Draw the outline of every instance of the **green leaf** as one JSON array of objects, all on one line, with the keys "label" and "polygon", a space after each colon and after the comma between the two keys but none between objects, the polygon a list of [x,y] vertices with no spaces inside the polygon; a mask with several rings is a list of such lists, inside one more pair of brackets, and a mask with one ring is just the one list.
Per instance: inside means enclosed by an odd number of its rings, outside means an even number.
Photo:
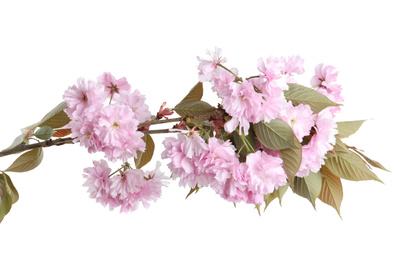
[{"label": "green leaf", "polygon": [[346,144],[342,142],[340,138],[338,137],[336,137],[336,144],[334,146],[332,151],[335,153],[336,152],[349,152],[349,151]]},{"label": "green leaf", "polygon": [[346,138],[358,131],[358,130],[366,120],[359,120],[357,121],[351,121],[337,122],[337,128],[338,132],[337,136],[341,138]]},{"label": "green leaf", "polygon": [[265,195],[264,194],[264,199],[265,205],[264,212],[268,206],[274,199],[278,198],[279,199],[279,203],[281,206],[282,200],[282,199],[284,195],[288,189],[289,186],[287,182],[287,184],[283,186],[280,186],[277,190],[273,190],[275,191],[269,194]]},{"label": "green leaf", "polygon": [[8,190],[7,180],[4,173],[2,174],[0,174],[0,223],[9,212],[12,206],[13,202],[12,196],[11,195]]},{"label": "green leaf", "polygon": [[338,106],[340,105],[333,102],[322,94],[313,89],[297,84],[293,83],[289,83],[289,90],[284,91],[285,98],[291,101],[294,106],[298,106],[300,104],[306,104],[310,106],[314,114],[318,113],[325,108],[332,106]]},{"label": "green leaf", "polygon": [[325,166],[335,175],[341,178],[353,181],[374,180],[378,181],[382,183],[382,181],[368,168],[366,164],[358,155],[351,151],[347,152],[349,153],[343,152],[336,152],[336,157],[330,157],[325,160]]},{"label": "green leaf", "polygon": [[44,126],[40,128],[34,133],[34,136],[38,138],[43,140],[47,140],[51,138],[56,131],[55,131],[49,126]]},{"label": "green leaf", "polygon": [[295,177],[294,180],[294,192],[303,197],[309,200],[312,204],[315,209],[315,201],[316,199],[319,195],[321,191],[322,183],[322,177],[320,173],[318,173],[310,172],[308,176],[304,177]]},{"label": "green leaf", "polygon": [[297,148],[302,145],[300,145],[291,128],[287,123],[278,118],[272,120],[268,123],[261,121],[258,123],[253,125],[254,130],[257,137],[260,142],[266,147],[273,150],[280,150],[290,148]]},{"label": "green leaf", "polygon": [[43,158],[43,153],[42,148],[38,148],[29,151],[25,153],[20,156],[14,161],[10,167],[9,167],[4,171],[15,172],[24,172],[29,171],[37,167],[41,162]]},{"label": "green leaf", "polygon": [[8,187],[8,192],[10,193],[12,200],[12,202],[13,204],[17,202],[19,198],[19,194],[13,183],[8,175],[4,173],[6,181],[7,189]]},{"label": "green leaf", "polygon": [[198,82],[190,91],[176,106],[176,107],[182,103],[190,101],[197,101],[201,100],[201,99],[203,95],[203,86],[202,82]]},{"label": "green leaf", "polygon": [[146,147],[144,152],[138,151],[137,152],[137,158],[134,158],[135,165],[137,169],[140,169],[149,162],[150,162],[153,156],[155,147],[155,144],[150,134],[145,134],[142,138],[145,143],[146,143]]},{"label": "green leaf", "polygon": [[8,150],[13,148],[22,143],[24,139],[25,135],[24,134],[20,134],[22,135],[17,136],[14,140],[10,146],[3,150],[4,152],[4,150]]},{"label": "green leaf", "polygon": [[320,170],[322,177],[322,184],[321,191],[318,197],[321,201],[335,208],[341,219],[340,209],[343,197],[343,189],[342,184],[340,178],[336,177],[324,164]]},{"label": "green leaf", "polygon": [[298,171],[300,167],[302,159],[302,148],[300,144],[299,143],[299,147],[295,148],[291,148],[285,149],[280,150],[280,155],[283,161],[283,166],[285,171],[287,175],[288,181],[289,184],[292,189],[294,188],[293,180],[295,175]]},{"label": "green leaf", "polygon": [[200,100],[196,100],[194,101],[186,101],[182,103],[179,103],[173,110],[178,114],[181,116],[192,116],[199,115],[212,112],[216,110],[217,109],[206,102]]},{"label": "green leaf", "polygon": [[70,122],[70,120],[66,113],[63,110],[67,108],[67,104],[64,102],[62,102],[54,108],[48,113],[44,116],[42,120],[38,123],[38,127],[48,126],[54,129],[54,128],[58,128],[62,127],[66,125]]}]

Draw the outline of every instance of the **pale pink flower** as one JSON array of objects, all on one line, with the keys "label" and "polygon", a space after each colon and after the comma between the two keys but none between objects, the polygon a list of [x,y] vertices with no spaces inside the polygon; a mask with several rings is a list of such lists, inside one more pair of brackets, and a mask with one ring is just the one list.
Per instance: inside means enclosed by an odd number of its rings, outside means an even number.
[{"label": "pale pink flower", "polygon": [[247,185],[249,180],[246,174],[246,170],[247,168],[246,164],[242,163],[234,166],[231,170],[231,177],[226,180],[225,183],[217,182],[212,183],[211,186],[215,192],[221,196],[224,199],[230,202],[237,203],[247,201],[249,197],[249,193]]},{"label": "pale pink flower", "polygon": [[[231,86],[234,82],[236,78],[237,77],[228,71],[219,67],[218,67],[213,80],[212,90],[218,93],[218,96],[223,99],[226,97],[230,97],[232,92],[232,88]],[[235,68],[231,68],[233,69],[230,69],[233,73],[238,74],[238,70]]]},{"label": "pale pink flower", "polygon": [[91,198],[94,198],[105,206],[107,205],[107,200],[110,195],[110,187],[113,181],[109,177],[111,170],[108,166],[107,162],[103,160],[98,161],[93,161],[94,167],[89,167],[84,169],[85,174],[83,176],[86,180],[83,185],[83,186],[87,187]]},{"label": "pale pink flower", "polygon": [[269,122],[274,119],[277,118],[287,103],[282,89],[275,84],[270,84],[265,78],[260,76],[259,78],[250,79],[250,82],[262,93],[263,99],[259,113],[261,118],[266,122]]},{"label": "pale pink flower", "polygon": [[135,140],[141,137],[138,133],[137,129],[139,122],[134,116],[133,112],[128,106],[112,104],[103,108],[101,111],[101,116],[98,123],[98,129],[97,133],[101,141],[107,146],[123,149],[129,140]]},{"label": "pale pink flower", "polygon": [[124,91],[119,93],[121,95],[117,95],[116,102],[130,107],[139,123],[142,123],[150,120],[151,116],[148,105],[145,102],[146,99],[144,95],[142,95],[138,90],[134,90],[131,94]]},{"label": "pale pink flower", "polygon": [[216,47],[215,48],[214,52],[210,51],[205,52],[211,57],[211,60],[203,59],[199,57],[197,57],[198,61],[200,62],[198,66],[199,72],[199,81],[203,82],[212,81],[214,77],[214,72],[215,72],[217,68],[217,64],[223,63],[226,62],[226,58],[221,57],[221,49]]},{"label": "pale pink flower", "polygon": [[[340,85],[336,83],[338,75],[338,72],[335,67],[329,65],[324,67],[324,64],[318,64],[315,69],[315,74],[311,80],[311,85],[315,87],[316,90],[327,97],[332,101],[336,103],[340,103],[345,102],[341,94],[342,89]],[[335,107],[330,110],[334,114],[340,111],[340,107]]]},{"label": "pale pink flower", "polygon": [[95,127],[97,124],[99,118],[96,112],[96,116],[93,120],[88,120],[85,118],[81,118],[74,120],[70,121],[68,125],[71,129],[71,137],[74,138],[74,143],[79,141],[81,146],[87,148],[89,153],[94,153],[102,150],[103,146],[98,136],[95,131]]},{"label": "pale pink flower", "polygon": [[[304,72],[304,61],[301,57],[297,55],[298,56],[292,56],[285,58],[284,66],[281,71],[282,74],[286,74],[290,77],[294,74],[303,74]],[[293,78],[292,81],[294,81]]]},{"label": "pale pink flower", "polygon": [[171,137],[166,138],[163,142],[165,149],[162,153],[162,159],[172,159],[168,166],[173,175],[173,179],[180,178],[179,185],[182,186],[191,188],[208,186],[211,180],[209,175],[202,174],[199,169],[195,166],[195,162],[200,159],[200,154],[208,149],[206,143],[197,138],[200,138],[196,132],[188,132],[188,136],[181,133],[177,135],[177,138]]},{"label": "pale pink flower", "polygon": [[281,157],[276,157],[269,155],[263,151],[264,152],[258,151],[257,152],[248,154],[246,160],[247,169],[247,173],[250,177],[249,178],[249,182],[248,189],[252,192],[256,194],[260,194],[265,195],[271,193],[280,186],[286,185],[287,181],[287,176],[283,168],[283,163]]},{"label": "pale pink flower", "polygon": [[66,90],[63,96],[64,101],[66,102],[68,107],[64,110],[71,119],[85,118],[93,118],[95,112],[102,108],[104,99],[103,91],[96,84],[96,83],[90,80],[86,84],[84,78],[80,78],[76,81],[78,86],[74,85]]},{"label": "pale pink flower", "polygon": [[292,129],[299,142],[302,142],[304,136],[309,135],[311,129],[314,125],[314,116],[311,109],[309,105],[301,104],[297,106],[293,106],[291,102],[288,102],[287,105],[279,117],[281,119],[287,123]]},{"label": "pale pink flower", "polygon": [[202,152],[208,149],[207,145],[204,140],[196,131],[192,130],[190,132],[182,136],[185,136],[184,144],[182,147],[182,149],[185,154],[188,158],[193,158],[191,157],[195,156],[201,155]]},{"label": "pale pink flower", "polygon": [[233,132],[239,124],[241,134],[242,133],[245,133],[247,136],[250,125],[250,122],[255,123],[259,122],[262,118],[260,112],[263,101],[263,95],[256,92],[253,85],[251,81],[245,80],[241,83],[233,83],[231,87],[232,91],[231,96],[223,98],[222,103],[223,106],[226,111],[233,118],[225,124],[225,130],[228,132]]},{"label": "pale pink flower", "polygon": [[115,77],[110,73],[104,72],[102,75],[98,76],[98,83],[102,84],[104,87],[104,92],[106,93],[106,97],[110,98],[116,94],[120,94],[122,92],[129,93],[131,87],[128,83],[125,77],[119,79],[115,79]]},{"label": "pale pink flower", "polygon": [[152,201],[156,202],[161,196],[162,192],[161,190],[163,186],[167,186],[169,183],[169,177],[165,176],[164,172],[160,171],[160,162],[156,162],[156,168],[152,171],[147,171],[144,173],[145,181],[139,194],[140,195],[140,199],[144,207],[147,208],[150,206],[149,202]]},{"label": "pale pink flower", "polygon": [[315,132],[312,136],[308,144],[304,145],[302,148],[302,160],[299,171],[297,172],[296,176],[301,177],[308,176],[310,171],[314,172],[318,172],[323,164],[326,157],[327,152],[333,149],[333,145],[335,145],[336,140],[335,136],[338,132],[337,129],[337,125],[334,120],[332,114],[328,108],[323,110],[317,115],[316,114]]},{"label": "pale pink flower", "polygon": [[[207,151],[202,153],[198,160],[194,161],[196,166],[202,174],[208,175],[215,179],[218,183],[224,184],[227,180],[227,179],[231,178],[233,169],[239,165],[239,161],[236,154],[236,149],[229,140],[225,141],[213,137],[208,138],[208,147]],[[211,180],[210,183],[214,181]]]},{"label": "pale pink flower", "polygon": [[144,178],[144,172],[139,169],[129,169],[119,175],[112,176],[112,183],[110,187],[110,196],[117,197],[121,200],[125,199],[131,194],[139,192],[141,189]]}]

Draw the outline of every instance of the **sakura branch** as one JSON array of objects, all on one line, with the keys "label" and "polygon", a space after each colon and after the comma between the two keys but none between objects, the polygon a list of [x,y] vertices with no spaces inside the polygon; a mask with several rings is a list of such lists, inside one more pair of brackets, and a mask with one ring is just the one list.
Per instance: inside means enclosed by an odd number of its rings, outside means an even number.
[{"label": "sakura branch", "polygon": [[[217,48],[207,54],[211,57],[207,59],[198,57],[199,81],[180,102],[172,108],[167,108],[165,101],[155,115],[150,112],[144,96],[137,90],[132,91],[126,78],[116,79],[111,73],[102,73],[96,81],[79,78],[76,84],[68,88],[63,95],[64,101],[37,123],[25,128],[10,147],[0,152],[0,157],[16,153],[25,152],[8,168],[0,174],[0,220],[9,212],[11,205],[17,201],[18,193],[6,172],[17,172],[33,170],[42,161],[42,148],[77,143],[91,153],[100,153],[104,159],[93,161],[93,167],[85,167],[83,175],[90,197],[110,209],[120,208],[120,212],[136,211],[140,204],[147,207],[161,197],[161,191],[169,182],[170,178],[189,190],[187,197],[203,188],[211,189],[228,202],[252,204],[260,212],[261,205],[267,206],[277,197],[280,202],[288,189],[305,198],[315,207],[317,199],[335,208],[339,215],[342,198],[342,179],[357,181],[368,180],[382,181],[370,170],[371,166],[386,170],[381,164],[367,157],[356,148],[345,144],[342,140],[355,133],[365,120],[336,122],[334,117],[340,112],[343,101],[341,85],[337,81],[338,73],[334,67],[320,64],[316,67],[309,88],[299,84],[294,76],[305,72],[303,60],[300,56],[259,58],[257,64],[257,75],[241,77],[237,68],[226,66],[227,59],[221,55],[221,50]],[[175,135],[164,139],[161,159],[168,161],[166,174],[158,161],[153,171],[140,169],[152,160],[155,144],[151,134],[173,133]],[[208,85],[220,98],[220,104],[211,105],[202,99],[204,84]],[[169,128],[149,129],[154,125],[173,124]],[[37,143],[28,144],[33,138],[37,138]],[[168,118],[176,112],[180,117]],[[118,164],[112,168],[109,164]]]}]

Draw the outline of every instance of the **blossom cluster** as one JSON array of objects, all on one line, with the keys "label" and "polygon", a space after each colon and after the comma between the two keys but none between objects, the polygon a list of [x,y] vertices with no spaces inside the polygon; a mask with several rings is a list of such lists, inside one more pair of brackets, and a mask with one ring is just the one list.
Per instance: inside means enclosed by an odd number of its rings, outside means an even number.
[{"label": "blossom cluster", "polygon": [[[104,73],[98,77],[97,82],[90,80],[86,83],[82,77],[77,80],[77,86],[74,85],[65,92],[63,97],[68,107],[65,111],[71,120],[69,124],[75,142],[79,141],[81,146],[85,146],[89,153],[103,151],[108,159],[113,162],[120,159],[125,163],[129,158],[136,157],[136,151],[145,151],[145,143],[141,138],[144,134],[137,130],[140,123],[150,120],[150,114],[148,107],[145,103],[145,97],[137,90],[130,92],[131,87],[125,78],[116,79],[109,73]],[[108,99],[110,100],[108,105],[104,105]]]},{"label": "blossom cluster", "polygon": [[138,130],[139,124],[150,120],[151,115],[145,102],[145,98],[138,90],[130,91],[131,87],[125,78],[117,79],[109,73],[104,73],[98,77],[97,82],[89,80],[87,84],[83,78],[77,79],[77,84],[66,90],[63,97],[68,106],[65,111],[71,120],[67,127],[71,128],[72,136],[74,141],[87,148],[89,153],[94,153],[100,151],[104,152],[107,159],[113,162],[121,160],[124,164],[117,175],[111,174],[111,170],[105,160],[93,161],[94,167],[85,168],[83,176],[86,180],[84,184],[88,189],[90,196],[103,205],[113,209],[120,206],[120,212],[127,212],[136,210],[140,202],[147,208],[150,201],[156,201],[161,195],[161,187],[167,184],[166,178],[159,168],[159,163],[154,171],[145,172],[139,169],[132,169],[127,162],[128,159],[137,157],[137,151],[145,152],[146,145],[142,138],[144,134]]},{"label": "blossom cluster", "polygon": [[[304,61],[300,56],[282,57],[270,57],[265,60],[261,57],[258,61],[257,67],[261,74],[244,80],[239,77],[237,68],[227,69],[221,64],[228,59],[221,57],[221,49],[215,47],[215,51],[210,53],[211,60],[199,58],[199,79],[212,83],[212,88],[222,99],[223,108],[232,118],[223,126],[227,132],[233,132],[238,127],[246,136],[250,127],[250,123],[269,122],[274,119],[278,118],[286,122],[292,129],[299,142],[302,143],[302,162],[296,176],[300,177],[308,176],[310,171],[317,172],[324,163],[325,155],[332,148],[336,141],[337,127],[334,118],[340,107],[329,107],[316,114],[311,109],[309,105],[301,104],[295,106],[285,98],[284,91],[289,89],[288,83],[297,83],[293,75],[304,73]],[[342,103],[341,85],[336,84],[338,73],[333,66],[326,66],[319,64],[315,69],[315,73],[311,80],[311,84],[313,88],[334,102]],[[309,137],[309,143],[303,142],[303,137]]]},{"label": "blossom cluster", "polygon": [[157,199],[161,197],[161,187],[166,186],[168,178],[164,176],[164,173],[159,170],[160,164],[158,161],[155,170],[145,172],[140,169],[128,169],[119,173],[121,174],[110,177],[111,170],[105,160],[101,160],[99,161],[93,161],[94,167],[89,167],[84,169],[85,174],[83,175],[86,179],[84,186],[88,187],[88,192],[90,193],[90,197],[95,199],[104,206],[109,206],[110,210],[120,206],[120,212],[128,212],[136,210],[140,202],[147,208],[149,207],[151,201],[157,201]]},{"label": "blossom cluster", "polygon": [[[301,177],[307,176],[312,172],[318,172],[324,163],[326,153],[331,150],[336,141],[337,127],[334,118],[340,107],[328,107],[315,114],[309,105],[302,103],[295,105],[285,97],[285,91],[289,90],[289,83],[298,83],[293,76],[304,73],[304,61],[300,56],[282,57],[270,57],[265,60],[260,58],[257,65],[260,74],[244,79],[238,76],[238,69],[225,67],[226,58],[221,57],[221,50],[216,48],[214,52],[208,52],[212,59],[205,59],[198,57],[199,63],[199,81],[212,83],[212,90],[216,92],[221,99],[222,108],[229,116],[224,125],[224,129],[229,135],[234,132],[238,133],[244,138],[250,133],[253,124],[263,121],[267,123],[275,119],[284,121],[289,125],[296,138],[300,142],[302,156],[299,168],[294,176]],[[246,203],[261,204],[265,195],[271,193],[280,186],[287,185],[287,175],[285,171],[280,151],[267,148],[254,136],[255,147],[250,147],[244,162],[240,162],[239,152],[230,142],[212,137],[200,136],[195,130],[184,134],[179,134],[177,138],[169,137],[163,143],[166,149],[162,154],[163,159],[170,158],[171,162],[167,165],[173,174],[173,178],[180,178],[180,185],[192,188],[211,187],[222,197],[231,202],[245,201]],[[342,102],[341,86],[336,83],[338,73],[334,67],[321,64],[316,67],[311,83],[313,88],[334,102]]]},{"label": "blossom cluster", "polygon": [[162,154],[163,159],[171,158],[171,162],[167,165],[173,174],[173,179],[179,178],[179,185],[193,189],[205,187],[210,187],[223,198],[231,202],[237,203],[243,201],[247,203],[258,204],[262,203],[265,195],[269,194],[280,186],[285,185],[287,181],[285,172],[282,166],[282,159],[278,156],[274,155],[270,155],[263,151],[258,151],[247,156],[246,162],[240,162],[237,157],[236,150],[229,140],[225,141],[212,137],[208,139],[208,143],[201,137],[198,132],[192,130],[186,133],[180,133],[176,137],[168,137],[163,142],[165,149]]}]

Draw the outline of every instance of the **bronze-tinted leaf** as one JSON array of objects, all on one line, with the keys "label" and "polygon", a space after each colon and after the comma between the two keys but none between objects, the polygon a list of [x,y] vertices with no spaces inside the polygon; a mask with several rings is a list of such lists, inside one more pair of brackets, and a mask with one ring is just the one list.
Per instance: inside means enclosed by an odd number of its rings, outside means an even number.
[{"label": "bronze-tinted leaf", "polygon": [[60,137],[58,138],[64,137],[71,134],[71,132],[72,134],[71,129],[58,129],[54,131],[56,132],[51,136],[56,137]]},{"label": "bronze-tinted leaf", "polygon": [[342,142],[342,140],[338,137],[336,137],[336,144],[334,145],[333,152],[349,152],[349,151],[346,144]]},{"label": "bronze-tinted leaf", "polygon": [[353,150],[358,154],[368,163],[372,166],[383,170],[389,172],[391,171],[388,170],[378,162],[374,160],[373,160],[366,156],[362,153],[356,149]]},{"label": "bronze-tinted leaf", "polygon": [[181,116],[193,116],[200,115],[208,113],[210,113],[216,110],[216,108],[207,103],[207,102],[199,100],[195,100],[197,101],[186,101],[182,103],[179,103],[174,109],[175,112]]},{"label": "bronze-tinted leaf", "polygon": [[358,130],[366,120],[358,120],[356,121],[349,121],[337,122],[337,128],[338,132],[337,136],[341,138],[346,138],[358,131]]},{"label": "bronze-tinted leaf", "polygon": [[190,101],[197,101],[201,100],[201,99],[203,95],[203,86],[202,82],[198,82],[190,91],[176,106],[176,107],[182,103]]},{"label": "bronze-tinted leaf", "polygon": [[340,209],[343,197],[343,189],[342,184],[340,178],[339,178],[332,173],[325,165],[323,165],[320,171],[322,174],[322,184],[321,191],[318,197],[321,201],[335,208],[341,218]]},{"label": "bronze-tinted leaf", "polygon": [[155,147],[155,144],[150,134],[145,134],[142,138],[145,143],[146,143],[146,147],[144,152],[138,151],[137,152],[137,158],[134,158],[135,165],[137,169],[140,169],[145,165],[150,162],[153,156]]},{"label": "bronze-tinted leaf", "polygon": [[343,152],[336,152],[336,157],[330,157],[325,160],[325,166],[335,175],[341,178],[353,181],[374,180],[382,182],[367,166],[366,164],[358,155],[351,151],[347,152],[349,153]]},{"label": "bronze-tinted leaf", "polygon": [[322,94],[313,89],[297,84],[293,83],[289,83],[289,90],[283,92],[286,99],[291,101],[295,107],[300,104],[306,104],[310,106],[314,114],[318,113],[325,108],[332,106],[340,106],[333,102]]},{"label": "bronze-tinted leaf", "polygon": [[38,123],[38,127],[47,126],[51,127],[52,128],[58,128],[62,127],[66,125],[70,122],[70,120],[66,113],[64,111],[65,108],[67,108],[67,104],[64,102],[62,102],[44,116],[42,120]]},{"label": "bronze-tinted leaf", "polygon": [[38,148],[29,151],[25,153],[20,156],[13,162],[11,166],[6,169],[5,171],[16,172],[24,172],[29,171],[37,167],[41,162],[43,158],[43,153],[42,148]]}]

